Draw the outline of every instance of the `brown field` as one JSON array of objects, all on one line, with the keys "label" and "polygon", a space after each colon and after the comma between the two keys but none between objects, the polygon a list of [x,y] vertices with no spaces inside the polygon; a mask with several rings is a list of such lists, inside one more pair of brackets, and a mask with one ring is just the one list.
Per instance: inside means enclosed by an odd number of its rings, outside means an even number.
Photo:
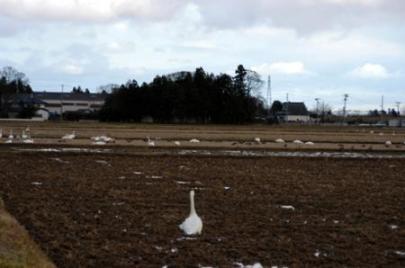
[{"label": "brown field", "polygon": [[[180,139],[183,147],[194,150],[221,148],[255,150],[302,150],[306,148],[289,143],[287,148],[273,142],[275,138],[309,140],[326,144],[310,150],[342,150],[355,150],[365,144],[374,146],[373,150],[403,156],[404,129],[374,129],[376,134],[370,134],[371,129],[326,127],[210,126],[174,126],[65,123],[58,124],[43,123],[30,126],[33,137],[45,143],[37,145],[0,145],[0,193],[10,213],[14,215],[58,267],[196,267],[202,266],[223,267],[234,267],[237,262],[248,264],[259,262],[264,266],[315,267],[405,267],[405,158],[371,159],[280,157],[234,157],[222,155],[181,155],[171,141]],[[177,227],[188,214],[188,190],[196,188],[196,208],[204,223],[202,236],[187,238]],[[113,149],[97,152],[51,152],[21,151],[24,147],[36,149],[71,147]],[[89,137],[104,132],[117,140],[113,146],[90,146]],[[62,143],[57,138],[74,129],[81,139]],[[26,128],[25,124],[0,124],[3,130]],[[142,140],[146,136],[154,137],[157,147],[148,148]],[[205,141],[199,144],[187,143],[191,137]],[[391,146],[380,145],[388,138],[395,143]],[[265,144],[252,143],[254,137],[260,137]],[[295,210],[283,209],[285,205],[292,206]],[[342,148],[338,144],[350,146]]]}]

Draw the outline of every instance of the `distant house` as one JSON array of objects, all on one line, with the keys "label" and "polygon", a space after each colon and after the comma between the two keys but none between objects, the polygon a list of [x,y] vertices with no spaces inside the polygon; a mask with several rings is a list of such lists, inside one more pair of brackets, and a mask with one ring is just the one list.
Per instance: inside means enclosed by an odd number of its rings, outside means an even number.
[{"label": "distant house", "polygon": [[37,110],[43,109],[46,103],[43,101],[37,98],[32,93],[30,94],[15,94],[9,97],[7,101],[7,105],[6,111],[5,111],[9,118],[11,118],[24,117],[24,113],[32,109]]},{"label": "distant house", "polygon": [[31,107],[36,109],[36,113],[35,117],[47,120],[53,117],[58,117],[62,114],[78,112],[85,114],[92,113],[101,109],[104,104],[107,94],[83,93],[68,93],[46,92],[35,92],[30,94],[15,94],[9,98],[6,113],[8,117],[13,118],[19,117],[23,111]]},{"label": "distant house", "polygon": [[86,93],[71,93],[49,92],[35,92],[34,95],[35,98],[39,99],[45,103],[44,108],[50,115],[59,115],[63,113],[70,112],[79,112],[88,113],[97,111],[101,109],[105,102],[106,94]]},{"label": "distant house", "polygon": [[282,110],[279,114],[279,117],[282,121],[287,122],[293,122],[302,123],[309,122],[310,120],[310,114],[307,108],[303,102],[284,102],[282,105]]}]

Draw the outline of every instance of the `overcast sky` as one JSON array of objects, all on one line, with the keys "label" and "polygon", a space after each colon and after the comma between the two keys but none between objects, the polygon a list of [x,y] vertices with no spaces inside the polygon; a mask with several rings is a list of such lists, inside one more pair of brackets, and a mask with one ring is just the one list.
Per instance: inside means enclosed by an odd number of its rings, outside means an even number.
[{"label": "overcast sky", "polygon": [[0,67],[10,65],[27,74],[35,91],[57,91],[63,83],[68,90],[77,85],[95,91],[98,86],[110,83],[124,83],[129,79],[149,82],[155,75],[184,70],[192,71],[201,65],[206,71],[217,73],[224,72],[232,74],[239,63],[256,71],[266,80],[269,73],[272,77],[273,99],[285,100],[288,92],[290,101],[305,101],[310,108],[315,106],[314,98],[320,98],[337,110],[343,105],[343,94],[349,93],[349,109],[370,109],[379,107],[381,96],[385,96],[385,108],[394,107],[397,100],[405,103],[405,0],[400,0],[168,0],[0,0]]}]

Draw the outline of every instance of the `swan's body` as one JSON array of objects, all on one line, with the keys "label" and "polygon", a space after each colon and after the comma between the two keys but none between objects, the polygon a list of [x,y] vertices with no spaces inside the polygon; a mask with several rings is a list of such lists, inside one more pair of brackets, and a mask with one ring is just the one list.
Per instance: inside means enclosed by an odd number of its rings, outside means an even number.
[{"label": "swan's body", "polygon": [[14,138],[13,132],[14,131],[10,130],[10,133],[8,137],[9,140],[13,140]]},{"label": "swan's body", "polygon": [[149,138],[151,137],[147,137],[147,142],[148,146],[153,147],[155,146],[155,142],[154,141]]},{"label": "swan's body", "polygon": [[33,144],[34,142],[34,140],[29,138],[25,139],[23,139],[23,143],[29,144]]},{"label": "swan's body", "polygon": [[285,141],[283,139],[279,138],[280,139],[276,139],[275,142],[278,143],[285,143]]},{"label": "swan's body", "polygon": [[24,140],[29,138],[29,134],[28,136],[25,130],[23,130],[21,136],[22,139]]},{"label": "swan's body", "polygon": [[197,139],[192,139],[191,138],[190,143],[198,143],[201,142]]},{"label": "swan's body", "polygon": [[93,143],[99,142],[110,143],[108,142],[113,142],[114,139],[110,137],[105,135],[100,135],[102,136],[96,136],[91,138],[91,140],[95,141]]},{"label": "swan's body", "polygon": [[195,196],[194,190],[190,190],[190,212],[189,216],[185,219],[183,223],[179,225],[179,228],[187,235],[192,235],[201,234],[203,226],[202,220],[201,219],[197,214],[195,210],[194,199],[194,194]]},{"label": "swan's body", "polygon": [[312,145],[310,146],[314,145],[314,143],[310,141],[309,141],[304,144],[308,145]]},{"label": "swan's body", "polygon": [[261,143],[261,141],[260,137],[255,137],[254,140],[256,143]]},{"label": "swan's body", "polygon": [[293,143],[298,144],[302,144],[304,143],[300,140],[294,140]]},{"label": "swan's body", "polygon": [[388,140],[388,141],[385,142],[386,145],[392,145],[392,142]]},{"label": "swan's body", "polygon": [[74,130],[71,134],[67,134],[62,137],[62,140],[71,140],[75,139],[76,135],[75,136],[75,132]]},{"label": "swan's body", "polygon": [[178,141],[174,141],[174,143],[175,145],[180,146],[182,144]]}]

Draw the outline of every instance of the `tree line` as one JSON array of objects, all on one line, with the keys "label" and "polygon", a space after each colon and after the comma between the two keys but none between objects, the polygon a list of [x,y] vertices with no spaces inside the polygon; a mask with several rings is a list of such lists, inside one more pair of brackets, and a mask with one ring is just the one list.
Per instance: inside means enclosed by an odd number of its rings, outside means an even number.
[{"label": "tree line", "polygon": [[[30,85],[29,86],[29,81],[25,74],[11,67],[7,66],[8,67],[3,67],[0,71],[0,117],[7,117],[10,109],[10,100],[14,97],[16,93],[26,94],[28,93],[32,93],[32,89]],[[18,116],[23,117],[31,116],[33,111],[32,107],[27,107],[24,103],[20,102],[16,104],[21,106],[19,110],[20,112]]]},{"label": "tree line", "polygon": [[168,75],[156,76],[152,82],[139,85],[136,80],[130,80],[124,85],[114,88],[107,98],[99,114],[101,121],[126,121],[139,122],[148,118],[160,123],[180,122],[189,123],[245,123],[252,122],[256,117],[265,115],[264,101],[259,97],[253,95],[263,83],[257,73],[245,69],[243,65],[239,65],[233,77],[227,74],[215,75],[207,72],[202,68],[198,68],[193,72],[180,72]]}]

